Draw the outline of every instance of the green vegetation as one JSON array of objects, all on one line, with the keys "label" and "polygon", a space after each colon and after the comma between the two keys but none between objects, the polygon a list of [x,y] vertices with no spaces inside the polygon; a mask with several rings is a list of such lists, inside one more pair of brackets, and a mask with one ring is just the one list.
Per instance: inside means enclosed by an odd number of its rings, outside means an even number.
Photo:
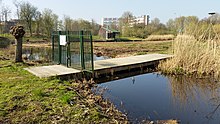
[{"label": "green vegetation", "polygon": [[[92,94],[88,93],[87,89],[83,88],[88,86],[81,86],[82,83],[76,83],[76,81],[62,81],[56,78],[49,78],[41,79],[32,75],[22,68],[28,67],[28,64],[22,63],[14,64],[10,59],[10,54],[7,49],[1,49],[0,52],[0,116],[0,123],[105,123],[109,122],[114,123],[118,122],[122,123],[126,123],[126,120],[124,121],[119,118],[122,114],[117,114],[120,116],[113,116],[120,112],[116,112],[113,108],[108,106],[105,108],[103,104],[99,98],[100,106],[96,105],[96,99],[92,103],[88,102],[100,96],[92,96]],[[76,91],[78,85],[83,89],[79,89],[79,92]],[[87,95],[79,94],[79,93],[87,92]],[[110,112],[115,113],[111,115]]]},{"label": "green vegetation", "polygon": [[[37,35],[29,36],[25,35],[23,39],[23,41],[24,43],[28,41],[33,42],[33,43],[35,42],[46,41],[44,40],[50,41],[50,39],[49,39],[45,36],[35,36]],[[8,39],[12,41],[14,41],[15,40],[13,36],[14,35],[8,34],[10,33],[6,33],[4,34],[0,34],[0,37],[3,37]]]}]

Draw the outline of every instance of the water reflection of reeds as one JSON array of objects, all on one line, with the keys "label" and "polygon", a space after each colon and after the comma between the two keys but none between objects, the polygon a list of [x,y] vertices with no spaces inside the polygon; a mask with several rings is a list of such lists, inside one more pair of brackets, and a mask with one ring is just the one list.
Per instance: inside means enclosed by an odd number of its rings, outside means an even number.
[{"label": "water reflection of reeds", "polygon": [[184,110],[184,106],[187,104],[192,103],[195,105],[199,105],[200,101],[207,101],[207,104],[212,103],[210,104],[217,107],[220,103],[220,82],[215,81],[214,79],[208,78],[205,79],[189,77],[185,76],[168,76],[168,78],[170,82],[172,94],[173,102],[176,104],[180,105],[181,108],[182,106]]}]

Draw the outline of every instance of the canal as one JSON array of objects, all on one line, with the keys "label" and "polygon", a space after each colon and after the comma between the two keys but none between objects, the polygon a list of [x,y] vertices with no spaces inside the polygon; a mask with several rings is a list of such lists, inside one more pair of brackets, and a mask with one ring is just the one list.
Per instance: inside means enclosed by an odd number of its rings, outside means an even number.
[{"label": "canal", "polygon": [[113,81],[105,82],[98,85],[97,92],[99,94],[102,90],[102,95],[107,99],[114,103],[119,110],[127,114],[131,122],[138,123],[144,120],[162,120],[175,119],[180,120],[181,123],[198,124],[215,124],[220,123],[220,83],[214,80],[210,79],[205,79],[189,78],[182,76],[175,77],[173,76],[164,76],[158,73],[148,73],[117,80]]},{"label": "canal", "polygon": [[[116,75],[115,77],[104,77],[97,80],[98,86],[96,89],[96,93],[101,93],[105,99],[107,99],[114,103],[117,108],[128,116],[129,120],[134,123],[139,123],[143,120],[162,120],[175,119],[180,120],[181,123],[198,124],[220,124],[220,82],[217,81],[211,78],[191,78],[184,76],[165,76],[158,73],[152,73],[140,72],[136,73],[132,71],[130,72],[126,72],[123,74]],[[28,47],[23,49],[23,57],[25,57],[27,61],[46,61],[51,62],[51,48],[40,48]],[[98,60],[109,59],[105,56],[99,56],[94,55],[94,60]]]}]

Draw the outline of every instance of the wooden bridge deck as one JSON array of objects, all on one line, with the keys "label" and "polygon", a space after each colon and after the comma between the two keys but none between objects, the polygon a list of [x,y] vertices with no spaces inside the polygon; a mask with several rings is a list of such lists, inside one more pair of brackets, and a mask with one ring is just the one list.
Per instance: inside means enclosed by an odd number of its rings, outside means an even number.
[{"label": "wooden bridge deck", "polygon": [[81,72],[82,71],[71,68],[68,68],[62,65],[49,65],[51,66],[46,66],[32,67],[26,68],[24,69],[35,75],[41,78],[46,77],[60,76],[67,75],[76,74]]},{"label": "wooden bridge deck", "polygon": [[[116,58],[104,60],[99,60],[94,62],[94,73],[96,77],[101,74],[109,73],[113,74],[115,72],[120,71],[129,70],[133,68],[141,68],[145,66],[157,64],[160,60],[163,60],[172,57],[172,55],[160,54],[146,54],[148,55],[143,55],[135,56],[120,58]],[[82,71],[71,68],[68,68],[64,66],[60,65],[52,65],[50,66],[33,67],[27,68],[24,69],[39,77],[44,77],[59,76],[76,74],[81,73],[81,72]]]}]

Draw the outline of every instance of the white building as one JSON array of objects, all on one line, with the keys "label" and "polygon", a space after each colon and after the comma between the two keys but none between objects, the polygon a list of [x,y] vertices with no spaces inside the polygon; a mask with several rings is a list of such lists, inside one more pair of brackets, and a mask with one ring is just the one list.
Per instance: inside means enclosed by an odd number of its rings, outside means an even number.
[{"label": "white building", "polygon": [[145,26],[149,24],[149,18],[150,18],[148,14],[147,16],[145,15],[143,16],[133,18],[135,19],[130,20],[130,25],[132,26],[136,24],[141,24],[145,25]]},{"label": "white building", "polygon": [[[142,15],[144,16],[135,17],[131,20],[129,20],[130,27],[131,26],[132,26],[136,24],[143,24],[145,26],[149,24],[149,19],[150,19],[149,15]],[[119,24],[119,18],[102,18],[101,21],[101,25],[104,27],[106,27],[114,25],[117,27]]]},{"label": "white building", "polygon": [[118,25],[119,23],[119,19],[117,18],[102,18],[101,23],[102,26],[107,26],[114,25]]}]

